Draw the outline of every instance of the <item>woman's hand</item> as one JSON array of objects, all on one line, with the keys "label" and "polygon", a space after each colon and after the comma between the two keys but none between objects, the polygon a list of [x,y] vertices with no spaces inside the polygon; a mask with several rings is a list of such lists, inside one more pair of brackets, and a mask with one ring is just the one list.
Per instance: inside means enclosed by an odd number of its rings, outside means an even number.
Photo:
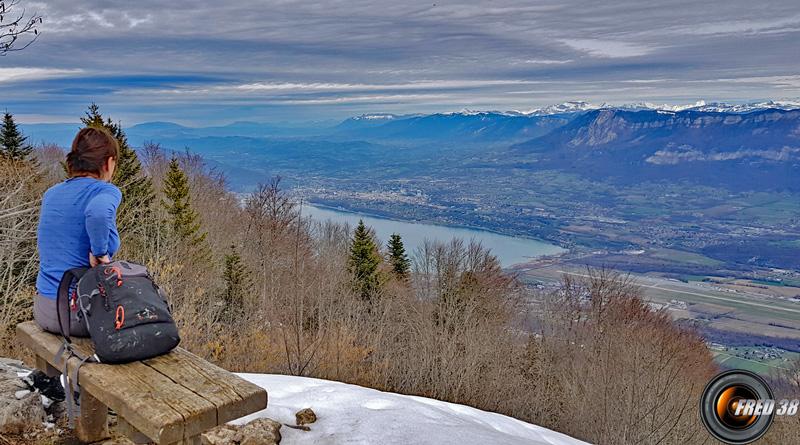
[{"label": "woman's hand", "polygon": [[90,267],[94,267],[100,264],[107,264],[111,262],[109,255],[105,255],[100,257],[95,257],[90,251],[89,256]]}]

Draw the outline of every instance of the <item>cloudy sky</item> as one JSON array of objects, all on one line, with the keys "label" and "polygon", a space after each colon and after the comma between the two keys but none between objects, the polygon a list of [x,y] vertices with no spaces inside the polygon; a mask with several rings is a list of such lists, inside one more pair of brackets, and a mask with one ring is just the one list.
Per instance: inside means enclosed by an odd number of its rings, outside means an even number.
[{"label": "cloudy sky", "polygon": [[336,119],[368,112],[428,112],[467,109],[524,110],[569,100],[616,104],[643,101],[674,104],[704,100],[733,102],[800,97],[800,3],[796,0],[741,0],[509,1],[335,1],[301,2],[263,0],[187,1],[21,0],[20,5],[44,15],[40,39],[27,49],[0,57],[0,104],[26,122],[72,122],[92,100],[124,123],[164,120],[197,125],[245,120],[268,122]]}]

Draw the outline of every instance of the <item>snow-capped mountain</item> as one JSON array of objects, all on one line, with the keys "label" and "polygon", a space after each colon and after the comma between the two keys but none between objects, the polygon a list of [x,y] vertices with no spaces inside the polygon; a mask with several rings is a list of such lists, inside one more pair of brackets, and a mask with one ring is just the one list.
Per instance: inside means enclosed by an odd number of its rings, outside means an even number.
[{"label": "snow-capped mountain", "polygon": [[350,138],[405,140],[479,140],[486,141],[509,140],[520,141],[542,135],[566,123],[577,114],[527,115],[480,111],[464,110],[459,112],[441,113],[411,116],[402,116],[391,119],[378,120],[358,119],[347,119],[335,128],[339,136]]},{"label": "snow-capped mountain", "polygon": [[310,425],[310,431],[301,431],[289,428],[282,428],[283,444],[374,444],[393,445],[397,444],[476,445],[494,444],[515,445],[586,445],[586,443],[563,434],[506,416],[465,406],[422,397],[401,395],[339,382],[310,378],[268,374],[238,374],[244,378],[266,389],[269,395],[268,409],[233,422],[243,424],[260,417],[268,417],[279,422],[293,424],[295,419],[294,413],[303,408],[311,408],[319,419]]},{"label": "snow-capped mountain", "polygon": [[535,108],[524,111],[517,110],[507,111],[487,111],[465,110],[454,114],[470,115],[489,114],[497,114],[513,116],[539,116],[582,112],[600,109],[641,110],[649,110],[675,112],[690,110],[695,111],[712,112],[743,113],[767,109],[778,109],[785,110],[800,109],[800,99],[782,99],[736,104],[720,102],[708,102],[701,100],[691,104],[683,104],[673,105],[648,102],[640,102],[615,105],[606,103],[594,104],[584,101],[571,101],[539,108]]},{"label": "snow-capped mountain", "polygon": [[361,120],[366,120],[387,121],[392,120],[401,116],[393,114],[387,113],[375,113],[373,114],[364,114],[351,118],[356,121]]},{"label": "snow-capped mountain", "polygon": [[389,113],[368,113],[346,119],[335,127],[338,131],[348,131],[356,129],[370,128],[405,119],[415,116],[416,115],[400,115]]},{"label": "snow-capped mountain", "polygon": [[559,104],[556,104],[544,107],[531,109],[526,111],[512,111],[508,113],[529,116],[535,116],[559,114],[579,112],[609,107],[609,105],[605,103],[599,105],[583,101],[570,101]]},{"label": "snow-capped mountain", "polygon": [[584,101],[573,101],[525,111],[484,111],[471,109],[422,115],[398,115],[379,113],[349,118],[336,127],[338,135],[352,138],[406,140],[442,140],[451,141],[516,142],[541,136],[583,115],[600,110],[615,112],[653,112],[670,115],[677,113],[721,113],[744,114],[774,109],[786,111],[800,108],[800,100],[779,100],[741,104],[713,103],[701,100],[691,104],[674,105],[645,102],[620,105],[594,104]]},{"label": "snow-capped mountain", "polygon": [[800,109],[800,100],[771,100],[767,101],[738,104],[733,104],[721,102],[707,102],[704,100],[699,100],[693,104],[677,105],[660,104],[655,104],[648,102],[633,103],[611,108],[630,110],[651,110],[677,112],[690,110],[694,111],[711,112],[740,113],[745,113],[759,110],[770,109],[778,109],[785,110]]},{"label": "snow-capped mountain", "polygon": [[573,113],[609,107],[610,105],[604,103],[599,105],[583,101],[570,101],[552,105],[544,107],[527,110],[512,110],[508,111],[490,110],[474,110],[466,108],[460,111],[439,113],[440,115],[451,116],[455,115],[466,116],[496,115],[507,116],[542,116]]}]

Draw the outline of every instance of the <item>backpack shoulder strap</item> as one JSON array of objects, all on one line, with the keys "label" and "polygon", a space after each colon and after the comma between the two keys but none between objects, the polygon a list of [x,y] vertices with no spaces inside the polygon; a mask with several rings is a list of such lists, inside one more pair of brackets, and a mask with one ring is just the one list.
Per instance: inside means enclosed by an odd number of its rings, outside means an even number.
[{"label": "backpack shoulder strap", "polygon": [[67,343],[71,343],[70,336],[70,322],[71,318],[70,313],[70,288],[73,282],[76,282],[85,274],[88,269],[87,267],[79,267],[65,271],[59,284],[57,295],[57,317],[59,322],[59,326],[62,336]]}]

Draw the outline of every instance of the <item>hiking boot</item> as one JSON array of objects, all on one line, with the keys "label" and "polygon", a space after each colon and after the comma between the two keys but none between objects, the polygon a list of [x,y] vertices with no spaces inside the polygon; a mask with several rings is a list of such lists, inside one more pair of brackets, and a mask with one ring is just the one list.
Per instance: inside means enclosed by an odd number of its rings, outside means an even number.
[{"label": "hiking boot", "polygon": [[50,399],[57,402],[64,401],[65,399],[65,395],[63,387],[59,378],[57,377],[49,377],[43,372],[39,370],[35,370],[23,379],[31,388],[33,390],[38,390],[41,394]]}]

